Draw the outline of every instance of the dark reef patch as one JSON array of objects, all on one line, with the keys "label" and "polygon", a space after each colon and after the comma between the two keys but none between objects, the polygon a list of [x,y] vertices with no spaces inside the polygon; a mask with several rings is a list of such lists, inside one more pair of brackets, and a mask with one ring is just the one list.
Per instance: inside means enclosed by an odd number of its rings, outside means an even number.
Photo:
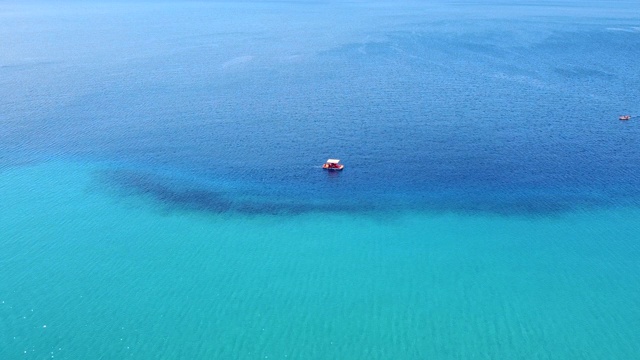
[{"label": "dark reef patch", "polygon": [[140,196],[147,197],[162,204],[169,210],[176,209],[214,213],[236,213],[248,215],[294,215],[315,212],[343,212],[366,211],[372,210],[373,206],[360,203],[356,204],[318,201],[314,202],[303,202],[286,198],[256,194],[239,188],[220,190],[213,190],[211,186],[190,181],[181,181],[177,179],[142,172],[122,170],[102,171],[101,177],[106,184],[116,189],[119,194],[125,196]]},{"label": "dark reef patch", "polygon": [[312,187],[294,190],[264,188],[260,190],[247,186],[217,186],[208,183],[139,171],[125,170],[112,170],[99,173],[103,182],[121,196],[136,196],[145,197],[160,204],[167,210],[185,210],[217,214],[224,213],[234,213],[246,215],[297,215],[316,212],[335,213],[367,213],[376,212],[391,213],[404,211],[447,212],[463,214],[490,214],[504,216],[554,216],[573,211],[618,206],[639,206],[640,202],[627,191],[612,192],[586,188],[582,189],[527,189],[503,188],[482,189],[471,187],[449,188],[441,185],[419,191],[398,188],[394,190],[375,188],[340,190],[330,196],[316,196],[320,193]]}]

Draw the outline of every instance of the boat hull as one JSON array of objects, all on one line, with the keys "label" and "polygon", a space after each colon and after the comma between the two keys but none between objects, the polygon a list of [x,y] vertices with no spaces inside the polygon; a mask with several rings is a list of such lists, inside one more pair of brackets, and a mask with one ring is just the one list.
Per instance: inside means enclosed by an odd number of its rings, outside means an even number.
[{"label": "boat hull", "polygon": [[326,164],[324,166],[323,164],[323,169],[330,171],[339,171],[343,170],[344,166],[345,165],[340,165],[336,167],[331,167]]}]

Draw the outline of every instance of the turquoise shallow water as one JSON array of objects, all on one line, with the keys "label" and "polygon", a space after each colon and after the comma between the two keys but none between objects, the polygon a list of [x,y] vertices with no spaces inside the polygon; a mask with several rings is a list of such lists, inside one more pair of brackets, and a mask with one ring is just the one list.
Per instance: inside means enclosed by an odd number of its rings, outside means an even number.
[{"label": "turquoise shallow water", "polygon": [[165,209],[146,198],[115,196],[100,183],[103,165],[59,161],[4,169],[0,174],[0,231],[2,235],[0,298],[0,358],[8,358],[227,358],[321,358],[384,359],[391,358],[484,359],[507,358],[534,359],[631,359],[640,352],[635,336],[640,330],[638,303],[640,299],[640,209],[619,208],[535,218],[412,212],[354,214],[316,213],[288,216],[215,214]]}]

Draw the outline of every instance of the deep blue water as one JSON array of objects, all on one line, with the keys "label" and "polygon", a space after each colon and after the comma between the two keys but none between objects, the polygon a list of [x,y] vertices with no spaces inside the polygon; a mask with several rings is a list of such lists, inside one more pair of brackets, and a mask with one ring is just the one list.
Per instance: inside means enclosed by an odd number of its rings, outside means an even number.
[{"label": "deep blue water", "polygon": [[[517,212],[553,212],[583,206],[612,206],[622,201],[637,204],[640,184],[639,128],[635,122],[618,122],[618,115],[639,112],[640,88],[638,10],[634,3],[567,2],[538,5],[480,2],[469,4],[372,3],[332,4],[306,3],[209,3],[168,3],[41,5],[3,4],[1,78],[4,160],[62,155],[127,163],[126,168],[112,176],[113,182],[135,191],[149,192],[166,201],[208,209],[227,208],[213,198],[236,203],[237,193],[219,193],[205,184],[212,179],[224,179],[242,184],[233,188],[253,199],[238,205],[259,212],[262,202],[286,212],[309,209],[406,206],[462,211]],[[332,177],[316,168],[328,157],[342,158],[348,170]],[[195,181],[187,185],[175,174],[188,174]],[[293,198],[297,206],[284,204]]]}]

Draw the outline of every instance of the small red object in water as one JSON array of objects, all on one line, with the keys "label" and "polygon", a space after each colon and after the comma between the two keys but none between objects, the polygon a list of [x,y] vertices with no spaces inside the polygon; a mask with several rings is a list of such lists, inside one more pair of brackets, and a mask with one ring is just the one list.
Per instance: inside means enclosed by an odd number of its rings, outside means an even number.
[{"label": "small red object in water", "polygon": [[340,159],[328,159],[326,163],[323,165],[323,169],[332,170],[343,170],[344,166],[344,165],[339,164]]}]

